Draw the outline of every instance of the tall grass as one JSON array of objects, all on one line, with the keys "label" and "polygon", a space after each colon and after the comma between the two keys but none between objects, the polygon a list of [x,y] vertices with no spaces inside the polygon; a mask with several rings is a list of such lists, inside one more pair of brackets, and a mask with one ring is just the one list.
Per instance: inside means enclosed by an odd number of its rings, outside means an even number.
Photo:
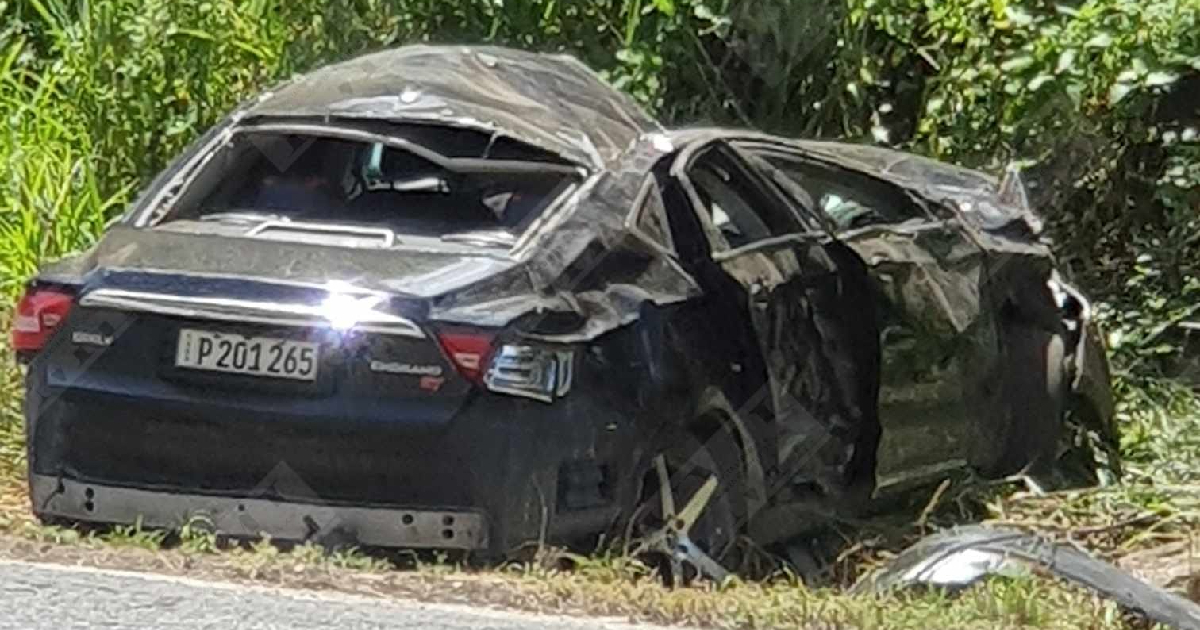
[{"label": "tall grass", "polygon": [[282,73],[283,49],[290,40],[280,21],[269,19],[274,2],[258,0],[243,3],[151,0],[131,1],[21,0],[10,5],[0,1],[0,17],[7,28],[0,31],[0,114],[7,123],[0,139],[0,294],[10,298],[43,261],[88,246],[131,197],[133,191],[194,137],[242,99]]},{"label": "tall grass", "polygon": [[98,237],[108,216],[119,208],[128,196],[129,184],[105,193],[99,182],[94,165],[100,158],[82,121],[65,115],[59,102],[62,98],[58,83],[52,75],[32,82],[10,65],[18,48],[14,46],[0,72],[0,110],[8,113],[9,128],[0,139],[0,293],[10,298],[18,291],[23,281],[34,273],[41,262],[88,245]]}]

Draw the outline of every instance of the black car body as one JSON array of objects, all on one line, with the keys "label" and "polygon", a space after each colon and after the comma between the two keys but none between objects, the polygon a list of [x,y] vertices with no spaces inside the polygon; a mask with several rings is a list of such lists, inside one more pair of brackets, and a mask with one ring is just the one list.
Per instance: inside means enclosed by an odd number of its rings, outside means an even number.
[{"label": "black car body", "polygon": [[[909,157],[847,145],[796,142],[749,132],[709,129],[668,132],[573,59],[492,48],[406,47],[330,66],[285,85],[240,109],[185,151],[91,250],[47,266],[31,283],[18,311],[13,342],[28,361],[26,409],[32,506],[40,517],[173,527],[199,516],[227,535],[305,539],[339,535],[363,545],[466,549],[497,554],[530,542],[577,542],[636,518],[656,482],[681,496],[679,506],[653,499],[661,517],[699,495],[709,523],[693,537],[715,553],[743,530],[763,541],[781,541],[803,529],[798,510],[820,502],[844,505],[963,466],[998,476],[1054,460],[1069,408],[1105,441],[1112,438],[1107,366],[1082,298],[1055,277],[1053,258],[1030,214],[983,175]],[[883,205],[847,223],[823,201],[836,190],[864,191],[859,206]]]}]

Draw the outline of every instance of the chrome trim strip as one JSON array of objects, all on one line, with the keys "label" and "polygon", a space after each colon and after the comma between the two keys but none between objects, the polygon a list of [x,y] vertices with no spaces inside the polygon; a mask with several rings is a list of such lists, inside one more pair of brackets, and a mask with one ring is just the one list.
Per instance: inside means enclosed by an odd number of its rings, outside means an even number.
[{"label": "chrome trim strip", "polygon": [[910,488],[944,476],[957,470],[968,468],[968,461],[961,459],[953,459],[949,461],[920,466],[907,471],[876,473],[876,487],[875,496],[898,489]]},{"label": "chrome trim strip", "polygon": [[1080,309],[1078,338],[1073,353],[1073,372],[1071,386],[1071,391],[1078,391],[1082,382],[1087,358],[1087,345],[1089,329],[1092,323],[1092,306],[1089,300],[1077,289],[1060,278],[1056,270],[1047,284],[1053,292],[1060,291],[1078,302]]},{"label": "chrome trim strip", "polygon": [[[282,122],[253,124],[232,128],[234,134],[267,134],[274,133],[297,134],[335,138],[366,143],[378,142],[388,146],[412,153],[441,167],[460,172],[494,173],[519,172],[577,174],[583,167],[572,164],[518,160],[503,160],[483,158],[459,158],[446,156],[418,143],[402,138],[334,124],[290,123]],[[530,143],[517,140],[525,144]]]},{"label": "chrome trim strip", "polygon": [[211,526],[217,533],[235,537],[259,537],[266,535],[282,540],[317,540],[340,531],[352,532],[355,543],[365,546],[472,550],[488,548],[488,518],[480,511],[457,509],[448,510],[388,508],[324,505],[297,500],[270,500],[257,498],[201,495],[88,483],[35,474],[31,478],[31,497],[38,513],[91,522],[126,524],[140,523],[151,528],[178,528],[191,522]]},{"label": "chrome trim strip", "polygon": [[[321,307],[312,305],[263,302],[236,299],[170,295],[114,289],[97,289],[80,298],[80,306],[119,309],[218,321],[242,322],[305,327],[319,326],[331,327]],[[370,310],[361,314],[351,329],[361,331],[423,339],[427,336],[414,322],[399,316]]]},{"label": "chrome trim strip", "polygon": [[392,247],[395,242],[395,234],[392,230],[379,228],[368,228],[355,226],[292,221],[288,220],[275,220],[264,222],[256,226],[245,234],[249,237],[259,236],[266,230],[292,230],[308,232],[318,232],[333,235],[372,237],[380,238],[382,242],[378,247],[386,249]]}]

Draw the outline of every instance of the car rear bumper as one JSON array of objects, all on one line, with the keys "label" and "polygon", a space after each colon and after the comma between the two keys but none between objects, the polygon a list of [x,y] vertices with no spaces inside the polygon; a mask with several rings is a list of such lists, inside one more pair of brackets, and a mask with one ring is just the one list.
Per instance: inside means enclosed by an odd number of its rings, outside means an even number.
[{"label": "car rear bumper", "polygon": [[594,535],[611,524],[621,503],[616,490],[635,455],[631,417],[583,389],[553,404],[482,392],[464,405],[450,422],[436,427],[398,415],[394,422],[303,416],[283,403],[275,414],[244,408],[236,397],[219,395],[193,401],[166,401],[77,389],[43,389],[34,375],[26,395],[31,492],[35,514],[82,521],[175,528],[196,515],[207,519],[223,535],[311,540],[340,527],[342,535],[333,538],[364,546],[484,550],[494,558],[530,542],[567,543]]},{"label": "car rear bumper", "polygon": [[258,537],[266,535],[283,540],[320,540],[330,537],[348,536],[359,545],[389,547],[483,550],[489,547],[487,518],[480,512],[453,510],[426,510],[322,505],[299,502],[192,494],[88,483],[33,474],[30,481],[32,503],[40,515],[102,523],[121,524],[129,522],[133,514],[143,526],[158,528],[178,528],[191,523],[199,523],[225,535],[237,537]]}]

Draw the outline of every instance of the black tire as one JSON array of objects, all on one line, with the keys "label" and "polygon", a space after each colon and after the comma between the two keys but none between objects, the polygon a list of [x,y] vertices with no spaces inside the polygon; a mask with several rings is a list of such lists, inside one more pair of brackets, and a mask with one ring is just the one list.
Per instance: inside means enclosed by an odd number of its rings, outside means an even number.
[{"label": "black tire", "polygon": [[988,477],[1003,477],[1052,465],[1063,433],[1067,383],[1064,336],[1058,333],[1019,324],[1006,327],[1004,337],[1006,360],[1004,375],[1004,400],[1007,405],[1005,421],[997,433],[996,457],[982,470]]},{"label": "black tire", "polygon": [[1029,472],[1045,490],[1064,490],[1097,486],[1107,481],[1112,482],[1118,481],[1122,474],[1119,442],[1106,435],[1102,423],[1097,420],[1094,410],[1083,399],[1073,396],[1064,418],[1064,425],[1054,459],[1045,465],[1033,469]]},{"label": "black tire", "polygon": [[1057,451],[1053,460],[1034,468],[1030,472],[1045,490],[1061,490],[1096,486],[1100,484],[1099,470],[1100,466],[1088,437],[1086,427],[1077,424],[1077,419],[1068,414]]},{"label": "black tire", "polygon": [[[745,466],[740,447],[730,432],[721,425],[714,429],[712,424],[703,424],[690,430],[671,430],[659,440],[639,467],[637,473],[638,487],[633,504],[627,506],[626,533],[627,543],[634,543],[663,525],[657,468],[654,461],[661,454],[666,462],[676,509],[680,510],[710,477],[716,476],[718,485],[709,502],[691,529],[690,538],[693,543],[729,571],[740,569],[739,538],[745,527],[746,513]],[[660,554],[652,553],[643,558],[669,583],[686,583],[697,576],[693,568],[684,567],[684,575],[672,575],[670,562]]]}]

